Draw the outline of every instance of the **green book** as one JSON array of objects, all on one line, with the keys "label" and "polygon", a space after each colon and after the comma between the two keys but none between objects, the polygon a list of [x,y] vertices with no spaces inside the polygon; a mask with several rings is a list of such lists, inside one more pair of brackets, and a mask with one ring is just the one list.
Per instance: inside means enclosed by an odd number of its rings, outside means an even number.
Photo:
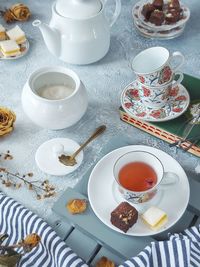
[{"label": "green book", "polygon": [[[185,128],[189,121],[192,117],[191,112],[191,107],[200,102],[200,79],[191,76],[184,73],[184,78],[182,83],[188,91],[190,96],[190,105],[186,112],[179,117],[175,119],[169,121],[161,122],[147,122],[140,119],[133,118],[120,107],[120,118],[124,121],[131,124],[136,127],[151,134],[164,140],[170,143],[172,143],[178,140],[183,137],[183,133]],[[195,155],[200,157],[200,119],[197,124],[193,128],[187,139],[189,139],[193,137],[197,137],[198,142],[191,146],[191,142],[194,143],[189,141],[182,143],[182,148],[186,148],[190,146],[189,152]]]}]

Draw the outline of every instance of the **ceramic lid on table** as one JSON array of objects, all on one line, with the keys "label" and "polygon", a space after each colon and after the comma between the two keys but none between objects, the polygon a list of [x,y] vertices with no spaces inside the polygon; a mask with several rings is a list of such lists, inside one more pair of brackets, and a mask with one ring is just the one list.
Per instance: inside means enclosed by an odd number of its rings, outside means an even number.
[{"label": "ceramic lid on table", "polygon": [[73,166],[66,166],[59,162],[58,158],[61,154],[70,155],[71,155],[80,147],[79,144],[72,140],[67,138],[55,138],[50,140],[49,140],[40,145],[36,152],[35,159],[38,166],[43,172],[51,175],[60,176],[68,174],[74,171],[80,166],[83,159],[83,153],[82,151],[78,154],[76,158],[77,164]]},{"label": "ceramic lid on table", "polygon": [[99,13],[102,8],[102,4],[100,0],[57,0],[56,7],[57,12],[62,16],[65,17],[73,19],[85,19],[94,16]]}]

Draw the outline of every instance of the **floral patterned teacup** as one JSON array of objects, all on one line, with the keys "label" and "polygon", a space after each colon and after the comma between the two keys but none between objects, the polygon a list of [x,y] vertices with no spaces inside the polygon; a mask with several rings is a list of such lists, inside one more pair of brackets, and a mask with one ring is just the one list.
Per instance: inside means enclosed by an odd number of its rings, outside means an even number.
[{"label": "floral patterned teacup", "polygon": [[[173,185],[179,181],[178,175],[172,172],[165,172],[163,164],[158,157],[151,153],[146,151],[142,151],[136,150],[137,151],[132,151],[125,154],[118,158],[114,165],[113,172],[115,180],[118,185],[118,189],[124,199],[131,202],[135,204],[146,202],[152,199],[156,194],[158,190],[167,188],[166,186]],[[150,177],[148,177],[147,182],[149,185],[147,190],[143,191],[135,191],[128,189],[121,184],[119,178],[120,172],[123,167],[133,162],[137,162],[143,163],[149,166],[153,169],[156,174],[156,179],[155,183],[151,184]],[[138,181],[142,183],[141,177],[137,177]],[[130,173],[127,179],[131,179],[134,177],[129,177]]]},{"label": "floral patterned teacup", "polygon": [[136,86],[138,87],[139,91],[139,95],[142,102],[142,103],[148,107],[155,108],[160,108],[166,105],[166,104],[170,99],[171,94],[170,93],[173,87],[174,88],[176,87],[182,82],[183,78],[183,74],[179,72],[177,72],[175,76],[179,76],[178,80],[177,81],[173,81],[161,86],[153,87],[147,86],[137,81],[136,82]]},{"label": "floral patterned teacup", "polygon": [[[164,85],[169,82],[173,80],[174,73],[184,62],[184,56],[179,52],[178,51],[174,52],[170,55],[170,53],[166,48],[162,47],[154,47],[147,49],[138,54],[133,60],[132,63],[132,68],[136,75],[138,81],[143,84],[149,86],[157,86]],[[176,66],[172,66],[172,61],[175,61],[175,58],[179,58],[180,62]]]}]

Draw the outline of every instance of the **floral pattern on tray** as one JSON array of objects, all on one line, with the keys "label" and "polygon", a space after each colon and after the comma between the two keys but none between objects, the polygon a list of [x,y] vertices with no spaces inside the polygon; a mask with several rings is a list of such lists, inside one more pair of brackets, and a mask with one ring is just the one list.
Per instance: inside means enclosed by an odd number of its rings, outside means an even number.
[{"label": "floral pattern on tray", "polygon": [[139,90],[136,86],[136,81],[134,81],[125,88],[122,93],[121,102],[122,106],[127,113],[131,116],[147,121],[151,121],[158,122],[171,120],[176,118],[183,114],[188,108],[190,102],[190,98],[188,93],[185,87],[181,85],[174,87],[170,90],[170,98],[168,103],[164,107],[160,108],[153,108],[145,106],[142,102],[139,95]]}]

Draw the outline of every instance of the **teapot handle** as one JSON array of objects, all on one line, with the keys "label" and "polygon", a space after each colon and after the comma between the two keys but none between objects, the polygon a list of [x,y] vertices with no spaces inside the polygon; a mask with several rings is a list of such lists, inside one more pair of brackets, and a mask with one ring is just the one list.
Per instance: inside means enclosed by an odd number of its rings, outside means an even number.
[{"label": "teapot handle", "polygon": [[[121,10],[121,0],[115,0],[116,4],[115,6],[115,10],[113,15],[109,22],[109,26],[112,27],[116,21],[120,14]],[[104,2],[104,4],[108,1],[106,0],[102,1]]]}]

